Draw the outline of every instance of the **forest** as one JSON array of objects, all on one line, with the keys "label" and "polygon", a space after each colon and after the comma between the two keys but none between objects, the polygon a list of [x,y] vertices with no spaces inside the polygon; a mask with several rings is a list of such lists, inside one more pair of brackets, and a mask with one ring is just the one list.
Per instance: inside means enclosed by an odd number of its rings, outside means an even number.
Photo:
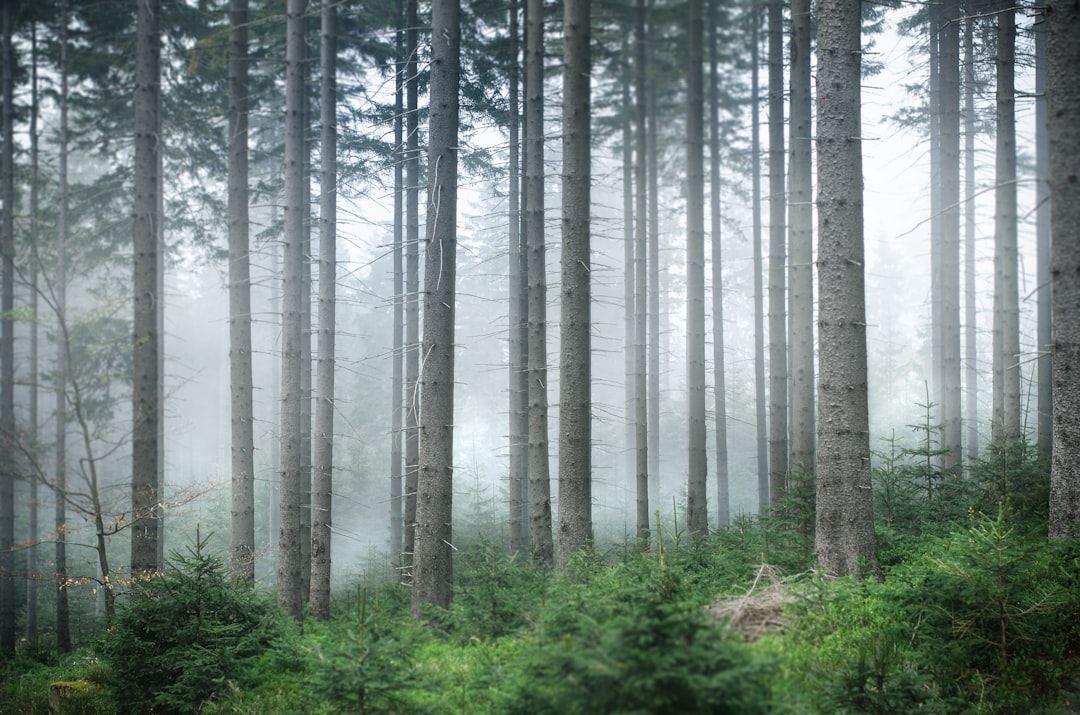
[{"label": "forest", "polygon": [[1080,12],[1076,0],[820,0],[4,0],[0,19],[0,713],[1064,713],[1080,711]]}]

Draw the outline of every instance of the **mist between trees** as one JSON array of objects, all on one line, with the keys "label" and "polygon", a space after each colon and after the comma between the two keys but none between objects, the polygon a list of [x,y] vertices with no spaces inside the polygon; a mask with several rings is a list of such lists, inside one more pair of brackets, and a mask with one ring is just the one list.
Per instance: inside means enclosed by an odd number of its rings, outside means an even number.
[{"label": "mist between trees", "polygon": [[[413,585],[414,613],[451,603],[453,554],[482,539],[561,570],[580,547],[626,543],[652,549],[658,517],[700,536],[779,505],[795,474],[817,474],[816,565],[840,576],[877,572],[870,478],[883,450],[928,448],[943,480],[963,480],[977,457],[1026,439],[1055,470],[1051,532],[1076,535],[1076,419],[1074,378],[1062,368],[1052,390],[1050,353],[1075,360],[1075,220],[1053,194],[1076,167],[1076,11],[985,2],[864,6],[854,3],[641,0],[616,3],[475,2],[138,2],[70,2],[4,3],[2,391],[0,646],[12,653],[18,634],[56,633],[63,652],[112,614],[113,598],[166,567],[165,555],[200,528],[238,581],[274,591],[293,617],[328,615],[331,589],[372,568]],[[849,534],[837,526],[853,508],[862,515]]]}]

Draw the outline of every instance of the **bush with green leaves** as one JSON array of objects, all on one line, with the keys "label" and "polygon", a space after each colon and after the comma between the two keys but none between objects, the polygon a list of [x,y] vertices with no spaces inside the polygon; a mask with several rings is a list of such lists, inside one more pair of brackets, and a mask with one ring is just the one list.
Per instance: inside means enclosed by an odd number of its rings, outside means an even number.
[{"label": "bush with green leaves", "polygon": [[207,700],[224,691],[230,682],[243,682],[254,662],[292,629],[277,608],[264,596],[229,580],[221,559],[206,552],[207,539],[199,538],[182,554],[174,551],[163,576],[137,582],[104,639],[101,653],[111,668],[110,688],[119,699],[120,709],[127,712],[196,713]]}]

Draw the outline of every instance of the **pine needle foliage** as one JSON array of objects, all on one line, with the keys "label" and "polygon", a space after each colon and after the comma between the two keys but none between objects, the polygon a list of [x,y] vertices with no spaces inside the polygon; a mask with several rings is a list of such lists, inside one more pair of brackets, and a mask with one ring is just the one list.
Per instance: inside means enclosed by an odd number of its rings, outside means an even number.
[{"label": "pine needle foliage", "polygon": [[224,691],[230,682],[243,681],[255,659],[284,637],[287,627],[275,606],[265,598],[228,580],[223,560],[207,551],[208,538],[197,535],[194,543],[186,548],[186,553],[173,552],[164,576],[137,582],[127,602],[122,605],[114,626],[105,634],[101,653],[111,669],[110,687],[126,712],[197,713],[205,702]]}]

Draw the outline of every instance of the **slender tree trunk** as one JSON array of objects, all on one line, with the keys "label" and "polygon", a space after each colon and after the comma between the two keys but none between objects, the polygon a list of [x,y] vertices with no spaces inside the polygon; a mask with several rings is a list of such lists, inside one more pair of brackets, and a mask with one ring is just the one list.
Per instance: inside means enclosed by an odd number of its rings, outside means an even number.
[{"label": "slender tree trunk", "polygon": [[815,413],[813,294],[813,224],[811,167],[812,157],[811,114],[811,0],[793,0],[791,7],[790,121],[789,126],[790,160],[789,245],[789,306],[791,385],[790,467],[798,471],[812,473],[815,461],[816,432]]},{"label": "slender tree trunk", "polygon": [[303,90],[302,111],[303,137],[302,188],[304,199],[302,205],[302,237],[301,288],[303,295],[301,314],[300,372],[301,416],[300,422],[301,438],[301,470],[300,533],[301,593],[303,598],[310,594],[312,561],[311,544],[313,492],[313,430],[313,361],[312,338],[313,333],[312,314],[313,283],[312,272],[313,255],[312,232],[312,155],[314,151],[314,129],[312,105],[315,77],[313,50],[309,42],[312,34],[312,14],[305,14],[303,36]]},{"label": "slender tree trunk", "polygon": [[[29,123],[30,155],[30,228],[31,253],[29,270],[30,294],[29,306],[30,314],[28,367],[29,377],[28,413],[29,435],[32,444],[40,443],[39,424],[39,371],[40,355],[39,332],[39,228],[39,181],[40,177],[38,124],[39,106],[37,34],[37,23],[31,20],[31,101]],[[38,584],[40,579],[38,559],[39,523],[39,480],[31,476],[29,480],[29,494],[28,535],[30,547],[27,551],[26,612],[25,635],[29,642],[36,643],[39,637]]]},{"label": "slender tree trunk", "polygon": [[1076,378],[1080,368],[1080,184],[1077,180],[1077,167],[1080,163],[1080,69],[1080,7],[1065,0],[1048,0],[1046,7],[1047,59],[1046,95],[1047,99],[1050,188],[1053,196],[1052,229],[1053,236],[1051,276],[1053,281],[1053,362],[1054,436],[1050,504],[1050,537],[1080,537],[1080,381]]},{"label": "slender tree trunk", "polygon": [[993,426],[996,432],[995,443],[1003,446],[1021,437],[1019,346],[1019,307],[1017,269],[1017,208],[1014,74],[1015,70],[1015,8],[1011,3],[1003,2],[997,15],[997,90],[997,131],[995,173],[995,252],[994,399],[995,413]]},{"label": "slender tree trunk", "polygon": [[526,76],[527,170],[527,192],[528,296],[529,450],[531,542],[537,562],[550,567],[553,561],[552,520],[550,498],[546,340],[546,274],[544,220],[544,130],[543,63],[544,41],[542,0],[526,0],[527,43],[525,72]]},{"label": "slender tree trunk", "polygon": [[817,464],[817,495],[815,559],[818,569],[839,576],[879,574],[874,533],[868,426],[863,229],[863,198],[860,101],[861,55],[859,0],[839,0],[820,5],[818,26],[817,103],[818,195],[819,354],[830,356],[819,365],[819,407],[820,445]]},{"label": "slender tree trunk", "polygon": [[158,197],[161,142],[159,117],[161,76],[160,67],[160,0],[146,0],[137,4],[135,107],[134,226],[133,300],[134,304],[133,369],[132,495],[131,570],[133,574],[153,574],[160,569],[158,546],[159,534],[157,520],[161,510],[158,486],[159,400],[158,321],[157,302],[163,298],[158,293],[159,222],[164,218],[160,214]]},{"label": "slender tree trunk", "polygon": [[520,173],[519,126],[520,122],[519,103],[519,6],[517,0],[511,0],[509,10],[509,51],[508,55],[509,115],[508,241],[509,245],[509,333],[508,338],[509,360],[509,513],[510,551],[515,554],[528,550],[527,493],[528,445],[527,414],[527,381],[522,381],[522,374],[527,372],[525,357],[527,338],[527,300],[522,300],[525,282],[520,208]]},{"label": "slender tree trunk", "polygon": [[752,6],[751,51],[752,96],[751,109],[752,199],[752,226],[754,293],[754,348],[756,449],[758,484],[758,514],[768,513],[770,502],[769,448],[767,421],[768,405],[766,401],[764,309],[763,261],[761,212],[760,86],[759,81],[760,9],[759,0],[753,0]]},{"label": "slender tree trunk", "polygon": [[786,241],[785,208],[783,52],[783,0],[768,0],[769,72],[769,203],[770,207],[769,248],[769,430],[770,504],[775,506],[783,495],[788,469],[788,440],[787,363],[785,285]]},{"label": "slender tree trunk", "polygon": [[417,47],[418,29],[418,0],[406,0],[406,178],[406,287],[405,322],[405,503],[404,511],[405,541],[403,557],[404,577],[410,580],[415,540],[417,481],[419,470],[419,417],[420,413],[419,370],[420,363],[419,230],[419,200],[420,162]]},{"label": "slender tree trunk", "polygon": [[[928,79],[928,137],[930,174],[929,179],[930,276],[931,340],[931,354],[927,400],[931,407],[930,416],[934,425],[943,425],[942,400],[943,352],[942,299],[943,272],[942,259],[942,187],[941,94],[941,27],[943,14],[942,3],[935,2],[927,7]],[[932,466],[940,466],[940,456],[934,456]]]},{"label": "slender tree trunk", "polygon": [[433,0],[430,91],[428,203],[426,237],[422,395],[420,469],[417,500],[417,518],[412,603],[413,616],[420,616],[425,605],[448,608],[452,597],[453,558],[452,509],[453,477],[454,362],[458,137],[460,54],[460,0]]},{"label": "slender tree trunk", "polygon": [[1052,463],[1053,384],[1052,375],[1052,298],[1050,265],[1051,261],[1051,198],[1048,180],[1049,166],[1049,150],[1047,134],[1046,83],[1046,39],[1045,4],[1040,2],[1033,27],[1035,38],[1035,94],[1036,177],[1038,181],[1036,191],[1037,298],[1037,348],[1038,384],[1037,393],[1038,417],[1037,421],[1039,458],[1048,466]]},{"label": "slender tree trunk", "polygon": [[[624,363],[625,471],[628,495],[636,494],[636,386],[635,293],[634,173],[633,151],[634,108],[631,98],[632,70],[629,34],[624,32],[622,42],[622,73],[621,78],[622,142],[623,246],[623,273]],[[629,495],[627,499],[627,512],[631,511]]]},{"label": "slender tree trunk", "polygon": [[719,0],[710,0],[709,8],[710,20],[708,25],[709,51],[709,89],[710,121],[709,132],[711,237],[711,259],[714,398],[717,498],[717,528],[724,528],[730,525],[730,490],[728,464],[723,297],[720,163],[720,123],[718,19]]},{"label": "slender tree trunk", "polygon": [[316,408],[312,502],[310,612],[319,620],[328,620],[330,612],[331,550],[335,384],[336,289],[337,131],[336,123],[337,105],[337,20],[335,3],[324,1],[321,8],[320,168],[320,225]]},{"label": "slender tree trunk", "polygon": [[305,309],[304,284],[302,280],[303,246],[303,205],[307,198],[303,181],[304,125],[303,103],[304,83],[304,26],[305,0],[288,0],[286,21],[285,202],[283,277],[283,303],[281,455],[281,474],[278,603],[298,622],[303,616],[301,529],[302,473],[302,402],[306,397],[301,390],[302,354],[302,313]]},{"label": "slender tree trunk", "polygon": [[969,17],[965,20],[964,45],[965,86],[964,91],[965,179],[964,196],[965,202],[964,289],[965,297],[965,368],[964,375],[965,387],[966,453],[969,464],[978,460],[979,444],[977,342],[976,270],[975,177],[975,120],[974,99],[975,93],[973,29],[974,19]]},{"label": "slender tree trunk", "polygon": [[564,5],[563,126],[561,308],[559,495],[559,563],[565,568],[575,552],[589,546],[592,540],[591,441],[591,290],[590,279],[591,115],[590,0],[567,0]]},{"label": "slender tree trunk", "polygon": [[940,307],[941,329],[941,349],[940,396],[943,427],[942,446],[946,451],[942,458],[942,468],[952,474],[958,474],[962,463],[960,300],[960,91],[959,52],[960,7],[958,0],[949,0],[944,4],[939,39],[940,112],[941,220],[941,303]]},{"label": "slender tree trunk", "polygon": [[[657,101],[656,81],[648,81],[646,87],[646,145],[647,159],[643,162],[647,169],[648,236],[647,241],[648,304],[647,315],[648,328],[646,381],[647,389],[645,398],[647,411],[647,469],[649,488],[649,503],[655,508],[660,502],[661,479],[660,462],[660,401],[661,305],[660,296],[659,163]],[[645,78],[651,78],[655,67],[653,43],[646,41]],[[655,26],[654,13],[655,0],[648,0],[647,23],[647,37],[651,37]]]},{"label": "slender tree trunk", "polygon": [[708,531],[706,486],[707,478],[705,407],[705,320],[704,239],[703,40],[702,36],[704,23],[703,0],[689,0],[688,47],[689,59],[687,87],[687,335],[688,467],[686,527],[691,536],[703,537]]},{"label": "slender tree trunk", "polygon": [[2,255],[2,314],[0,318],[0,423],[0,654],[13,657],[16,643],[14,549],[15,522],[14,509],[15,484],[14,349],[14,142],[13,117],[15,55],[13,45],[14,3],[4,3],[1,10],[3,67],[2,78],[2,151],[0,155],[0,191],[3,203],[2,223],[0,227],[0,251]]},{"label": "slender tree trunk", "polygon": [[[56,586],[56,651],[61,656],[72,650],[66,562],[66,512],[67,474],[66,438],[67,434],[67,332],[59,328],[56,332],[57,351],[54,381],[55,385],[55,480],[53,489],[55,500],[54,516],[55,546],[54,562]],[[66,0],[61,2],[60,37],[60,65],[58,69],[60,77],[59,103],[57,241],[54,285],[57,317],[61,327],[66,319],[67,299],[68,118],[68,76],[67,55],[68,6]]]},{"label": "slender tree trunk", "polygon": [[636,532],[639,548],[646,551],[649,547],[650,535],[647,403],[646,399],[647,291],[647,193],[646,88],[647,70],[646,63],[645,0],[638,0],[636,8],[635,42],[635,123],[634,132],[636,161],[635,166],[635,295],[635,366],[634,370],[635,394],[635,465],[637,497],[636,502]]},{"label": "slender tree trunk", "polygon": [[230,573],[235,580],[253,584],[255,576],[253,383],[251,345],[251,287],[249,249],[248,148],[248,0],[231,0],[230,13],[228,150],[229,276],[230,324],[230,359],[232,454],[232,515],[230,549]]},{"label": "slender tree trunk", "polygon": [[396,20],[398,27],[395,36],[395,103],[394,126],[394,222],[393,269],[394,291],[392,351],[392,379],[390,479],[390,552],[393,566],[401,567],[404,529],[402,510],[403,462],[402,436],[404,403],[403,386],[404,274],[403,261],[404,155],[404,85],[405,81],[404,32],[404,0],[396,0]]}]

